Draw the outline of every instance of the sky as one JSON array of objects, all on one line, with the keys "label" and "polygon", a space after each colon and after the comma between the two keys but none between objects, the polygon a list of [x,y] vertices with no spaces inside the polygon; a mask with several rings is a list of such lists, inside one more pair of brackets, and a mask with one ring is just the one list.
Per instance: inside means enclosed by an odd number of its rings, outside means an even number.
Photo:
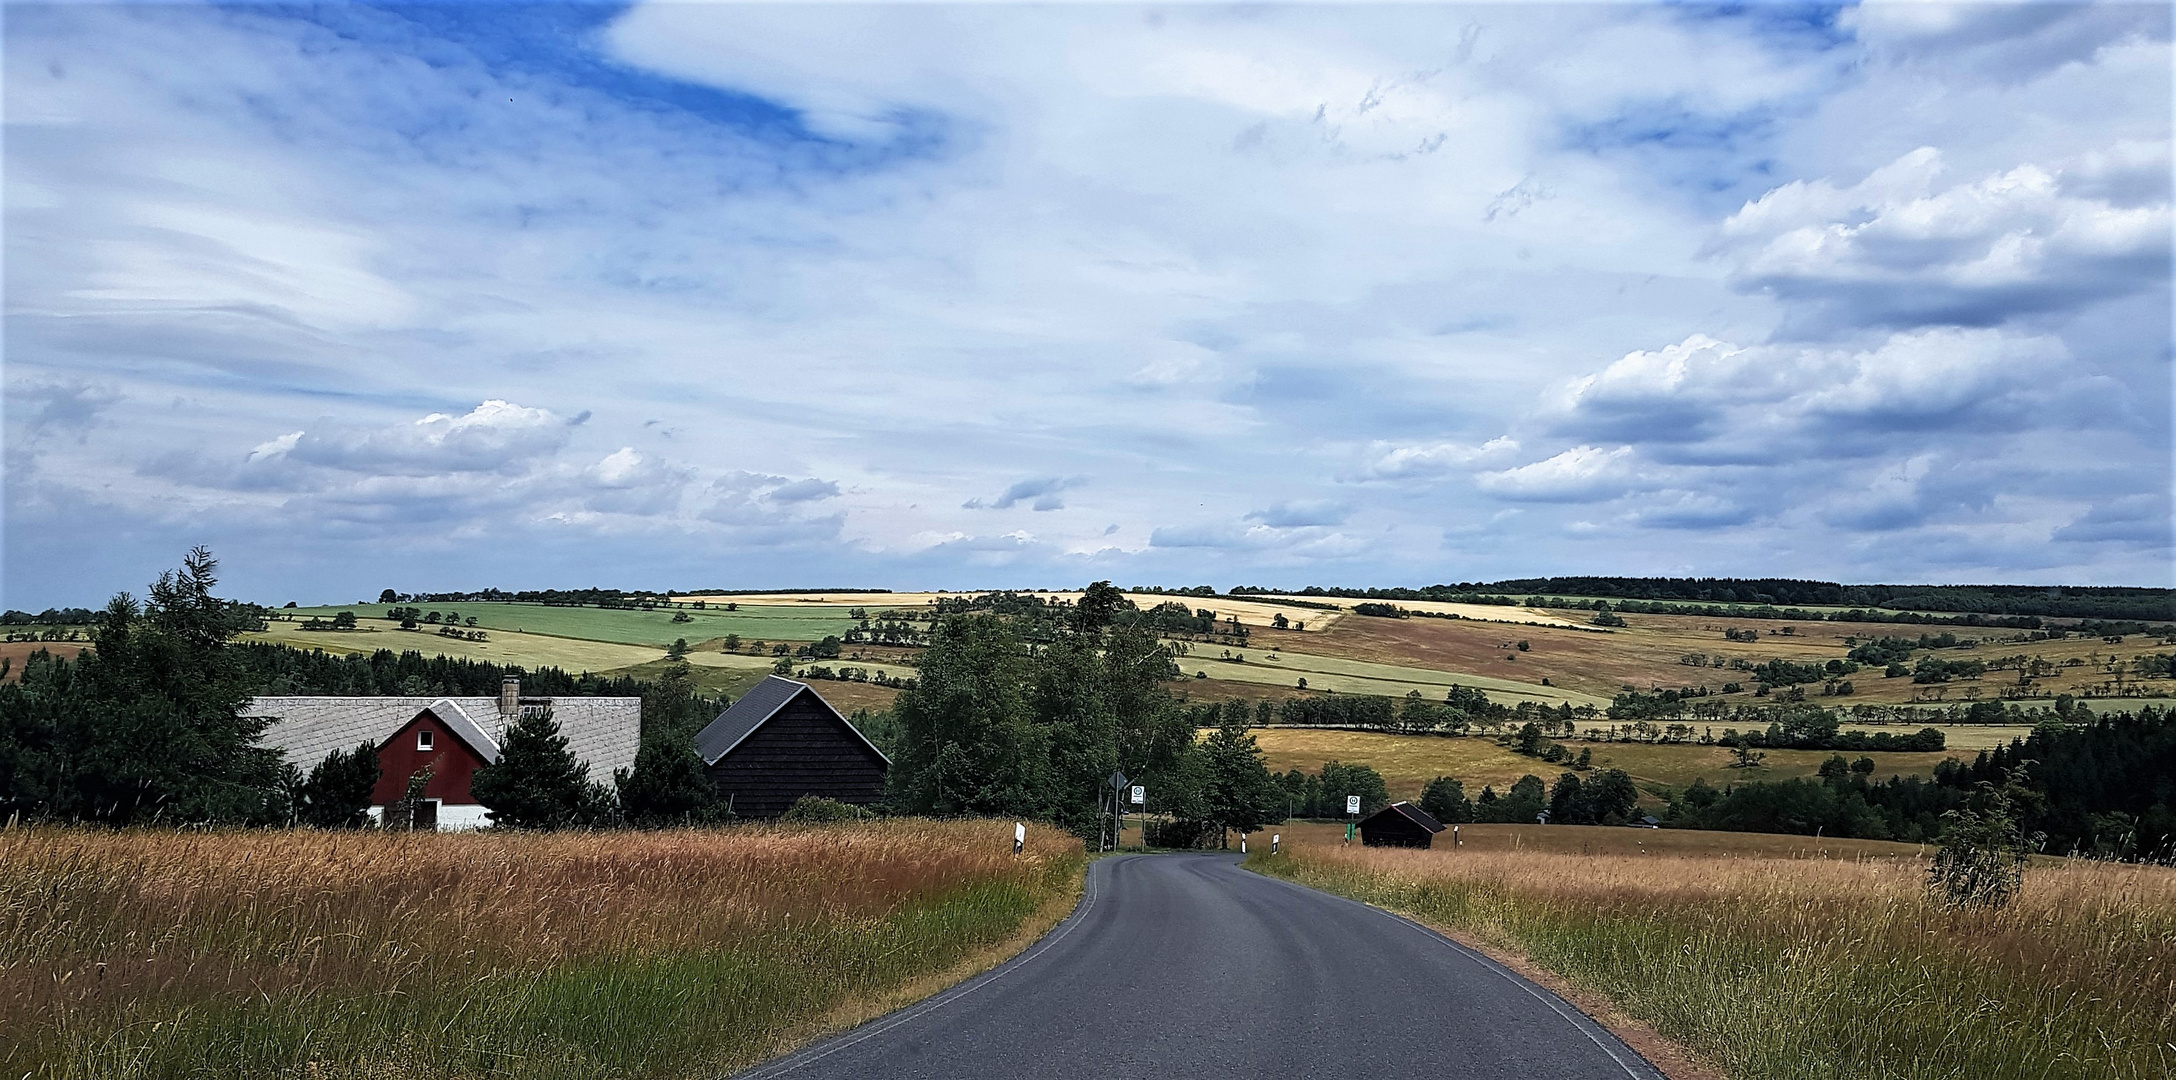
[{"label": "sky", "polygon": [[8,5],[4,11],[5,513],[0,605],[95,605],[209,545],[232,595],[275,604],[490,587],[724,588],[1410,585],[1553,574],[1794,576],[1849,581],[2171,585],[2171,14],[2167,4],[872,5]]}]

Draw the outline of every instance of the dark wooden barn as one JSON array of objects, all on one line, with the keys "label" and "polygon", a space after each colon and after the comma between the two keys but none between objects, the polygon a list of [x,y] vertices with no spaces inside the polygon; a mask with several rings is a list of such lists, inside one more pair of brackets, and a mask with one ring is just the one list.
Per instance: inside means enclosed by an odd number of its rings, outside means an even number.
[{"label": "dark wooden barn", "polygon": [[720,714],[696,736],[696,747],[722,797],[729,799],[735,814],[745,818],[778,817],[802,796],[820,796],[856,805],[869,805],[881,800],[890,761],[808,684],[772,675]]},{"label": "dark wooden barn", "polygon": [[1400,802],[1392,804],[1359,823],[1364,845],[1430,848],[1434,834],[1443,831],[1444,826],[1431,815],[1408,802]]}]

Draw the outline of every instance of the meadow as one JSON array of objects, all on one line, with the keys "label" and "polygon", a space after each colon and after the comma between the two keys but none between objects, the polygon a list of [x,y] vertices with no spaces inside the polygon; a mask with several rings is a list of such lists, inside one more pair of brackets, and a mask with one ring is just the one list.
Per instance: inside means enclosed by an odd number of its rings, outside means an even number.
[{"label": "meadow", "polygon": [[1312,842],[1296,831],[1278,856],[1255,845],[1249,867],[1405,914],[1605,999],[1600,1004],[1639,1021],[1731,1077],[1794,1080],[1851,1076],[1923,1080],[2165,1080],[2176,1067],[2176,869],[2070,860],[2036,862],[2018,901],[2000,912],[1944,911],[1924,891],[1925,861],[1902,850],[1829,856],[1763,852],[1770,837],[1706,849],[1729,835],[1701,834],[1690,847],[1662,848],[1667,831],[1563,827],[1525,830],[1615,847],[1587,854],[1477,843],[1493,827],[1472,826],[1465,848],[1415,851]]},{"label": "meadow", "polygon": [[714,831],[551,835],[118,831],[45,827],[0,830],[0,1076],[62,1078],[197,1076],[212,1062],[221,1074],[326,1077],[669,1077],[726,1074],[824,1032],[904,1004],[1018,950],[1072,908],[1084,866],[1077,839],[1037,827],[1022,858],[1011,855],[1011,823],[895,820],[838,827],[753,826]]}]

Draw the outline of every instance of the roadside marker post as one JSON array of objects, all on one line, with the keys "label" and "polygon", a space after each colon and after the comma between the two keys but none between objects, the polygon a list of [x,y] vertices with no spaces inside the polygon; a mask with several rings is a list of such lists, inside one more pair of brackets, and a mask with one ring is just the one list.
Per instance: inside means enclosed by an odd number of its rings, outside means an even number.
[{"label": "roadside marker post", "polygon": [[1013,846],[1013,854],[1018,857],[1024,850],[1025,829],[1024,823],[1016,822],[1015,827]]},{"label": "roadside marker post", "polygon": [[1145,786],[1140,785],[1133,785],[1130,789],[1130,799],[1132,804],[1138,808],[1141,816],[1142,838],[1142,850],[1146,851],[1148,847],[1146,833]]},{"label": "roadside marker post", "polygon": [[1281,834],[1273,834],[1272,839],[1272,849],[1271,853],[1274,855],[1278,853],[1281,839]]}]

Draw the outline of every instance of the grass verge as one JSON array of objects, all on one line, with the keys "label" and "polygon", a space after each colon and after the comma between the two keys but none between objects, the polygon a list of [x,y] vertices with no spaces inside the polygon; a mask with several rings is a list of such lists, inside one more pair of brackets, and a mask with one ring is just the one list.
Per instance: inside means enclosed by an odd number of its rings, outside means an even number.
[{"label": "grass verge", "polygon": [[1510,951],[1608,1002],[1739,1080],[1859,1077],[1941,1080],[2159,1080],[2176,1074],[2176,872],[2161,868],[2075,862],[2031,872],[2023,898],[2000,913],[1949,913],[1930,903],[1921,887],[1923,862],[1893,858],[1855,861],[1685,855],[1581,856],[1541,852],[1405,851],[1302,844],[1248,861],[1252,869],[1368,902]]},{"label": "grass verge", "polygon": [[598,1078],[721,1075],[925,994],[1000,961],[1065,913],[1085,865],[1076,839],[1037,829],[1022,859],[1010,856],[1010,823],[899,821],[820,829],[765,827],[646,834],[388,835],[299,832],[155,833],[42,828],[0,831],[0,1075],[64,1078],[201,1076]]}]

